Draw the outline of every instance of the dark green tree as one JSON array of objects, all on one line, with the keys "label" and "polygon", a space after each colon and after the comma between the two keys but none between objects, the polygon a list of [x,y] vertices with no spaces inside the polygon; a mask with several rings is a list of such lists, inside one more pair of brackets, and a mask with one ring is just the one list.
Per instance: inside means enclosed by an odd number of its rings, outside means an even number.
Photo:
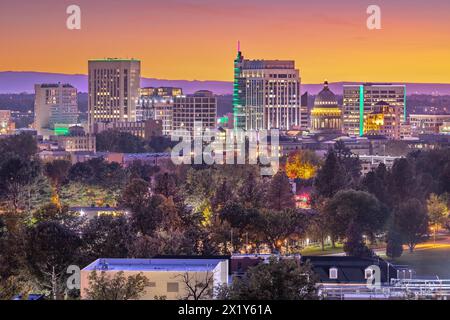
[{"label": "dark green tree", "polygon": [[386,255],[390,258],[400,258],[403,252],[403,243],[402,238],[398,231],[396,231],[393,227],[388,233],[387,238]]},{"label": "dark green tree", "polygon": [[242,185],[239,189],[237,193],[239,200],[245,207],[250,208],[261,208],[263,203],[264,195],[264,189],[260,177],[256,175],[253,171],[251,171],[244,175],[244,180]]},{"label": "dark green tree", "polygon": [[343,141],[339,140],[334,144],[334,150],[338,159],[342,166],[345,170],[347,175],[351,178],[351,182],[355,186],[357,182],[361,175],[361,168],[362,170],[361,163],[359,157],[352,153],[350,149],[347,147]]},{"label": "dark green tree", "polygon": [[41,167],[39,162],[34,160],[25,159],[15,156],[0,163],[0,200],[4,201],[8,210],[16,212],[25,207],[26,203],[24,200],[25,194],[27,190],[26,186],[30,185],[37,179],[41,172]]},{"label": "dark green tree", "polygon": [[373,239],[375,233],[383,230],[386,226],[389,216],[389,212],[386,207],[381,204],[373,195],[362,191],[348,190],[343,191],[339,191],[331,200],[326,203],[324,209],[327,219],[328,228],[331,232],[333,239],[342,238],[356,238],[356,232],[361,232],[360,236],[365,235],[370,239]]},{"label": "dark green tree", "polygon": [[35,156],[38,151],[37,142],[35,138],[31,134],[23,133],[19,135],[14,135],[0,140],[0,164],[5,158],[7,159],[13,157],[19,158],[25,160],[31,160]]},{"label": "dark green tree", "polygon": [[381,163],[376,169],[368,173],[362,180],[362,189],[376,196],[379,201],[390,207],[392,202],[391,201],[390,196],[388,192],[387,186],[388,180],[388,175],[385,164]]},{"label": "dark green tree", "polygon": [[318,172],[314,181],[314,198],[321,198],[323,199],[332,198],[338,191],[346,189],[349,185],[349,180],[344,169],[338,159],[335,152],[333,150],[329,150],[327,154],[325,162]]},{"label": "dark green tree", "polygon": [[83,241],[82,250],[82,257],[86,264],[100,258],[124,258],[128,257],[128,245],[133,242],[134,236],[126,217],[122,216],[117,217],[111,216],[99,216],[88,221],[84,227],[83,225],[81,237]]},{"label": "dark green tree", "polygon": [[128,133],[122,132],[115,130],[108,130],[100,133],[96,135],[96,145],[97,151],[102,152],[134,153],[140,153],[146,151],[145,147],[145,143],[143,139],[134,135]]},{"label": "dark green tree", "polygon": [[163,203],[165,199],[162,195],[151,195],[150,185],[146,181],[137,179],[130,182],[124,190],[118,205],[130,212],[130,220],[132,225],[139,234],[150,235],[160,226],[164,219],[163,212],[160,207]]},{"label": "dark green tree", "polygon": [[138,179],[142,179],[150,183],[152,179],[156,173],[160,171],[159,167],[151,165],[152,164],[143,163],[142,161],[138,160],[137,161],[133,161],[126,169],[127,173],[129,177],[129,180]]},{"label": "dark green tree", "polygon": [[411,163],[408,159],[403,158],[395,161],[390,173],[389,177],[388,186],[388,191],[393,199],[394,203],[401,203],[417,194],[417,182],[415,173],[414,168]]},{"label": "dark green tree", "polygon": [[53,299],[62,299],[65,291],[67,275],[66,273],[67,269],[70,265],[77,264],[78,254],[78,250],[81,244],[81,240],[76,232],[57,222],[50,221],[40,223],[28,230],[25,241],[25,263],[30,273],[42,288],[49,291]]},{"label": "dark green tree", "polygon": [[281,259],[271,258],[268,263],[263,263],[249,269],[245,275],[241,278],[236,278],[232,285],[227,289],[222,290],[219,298],[233,300],[312,300],[317,299],[317,290],[316,285],[317,279],[309,264],[300,264],[296,259]]},{"label": "dark green tree", "polygon": [[408,245],[410,252],[413,252],[417,244],[425,240],[425,237],[428,231],[428,216],[424,206],[419,200],[412,198],[400,204],[394,212],[394,227],[399,232],[404,243]]},{"label": "dark green tree", "polygon": [[69,222],[67,221],[76,217],[70,212],[68,206],[60,206],[56,204],[52,203],[48,203],[37,210],[33,214],[33,219],[35,223],[38,223],[48,221],[52,221]]},{"label": "dark green tree", "polygon": [[52,162],[50,162],[45,164],[44,169],[44,171],[47,177],[51,180],[53,185],[57,188],[66,180],[69,174],[69,171],[71,167],[71,163],[69,161],[63,160],[56,160]]},{"label": "dark green tree", "polygon": [[266,208],[279,211],[286,209],[295,208],[295,200],[294,195],[292,191],[292,187],[289,181],[289,179],[283,171],[279,171],[272,179],[268,188],[266,198]]},{"label": "dark green tree", "polygon": [[291,238],[299,238],[305,234],[308,222],[306,214],[303,211],[291,209],[281,211],[265,210],[261,211],[262,221],[261,225],[263,228],[259,231],[266,243],[272,247],[272,249],[279,252],[285,244],[285,241]]},{"label": "dark green tree", "polygon": [[166,197],[170,197],[170,196],[174,197],[178,195],[178,178],[176,174],[165,173],[156,175],[154,185],[154,189],[157,194],[160,194],[165,196]]},{"label": "dark green tree", "polygon": [[368,258],[373,257],[374,253],[366,245],[363,239],[361,227],[354,223],[347,227],[346,236],[346,240],[344,244],[344,252],[349,256],[357,257],[362,258]]}]

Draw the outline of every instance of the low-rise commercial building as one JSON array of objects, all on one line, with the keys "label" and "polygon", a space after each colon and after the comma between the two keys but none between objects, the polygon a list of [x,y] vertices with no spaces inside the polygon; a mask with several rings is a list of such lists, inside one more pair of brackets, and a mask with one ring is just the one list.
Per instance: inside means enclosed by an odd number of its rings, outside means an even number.
[{"label": "low-rise commercial building", "polygon": [[112,277],[121,271],[127,277],[142,274],[148,279],[149,283],[139,300],[152,300],[163,297],[169,300],[173,300],[186,299],[189,295],[188,285],[193,286],[200,283],[207,283],[211,294],[204,297],[206,299],[211,299],[215,297],[217,287],[228,284],[229,274],[229,268],[228,259],[177,259],[159,259],[98,259],[86,267],[81,271],[81,296],[83,300],[87,298],[86,291],[89,287],[89,275],[93,272],[103,272]]},{"label": "low-rise commercial building", "polygon": [[0,110],[0,135],[9,135],[14,134],[15,130],[15,124],[11,116],[11,111],[9,110]]},{"label": "low-rise commercial building", "polygon": [[450,114],[443,115],[421,114],[411,114],[409,117],[409,122],[411,126],[412,136],[418,136],[421,134],[438,134],[442,125],[446,122],[450,122]]}]

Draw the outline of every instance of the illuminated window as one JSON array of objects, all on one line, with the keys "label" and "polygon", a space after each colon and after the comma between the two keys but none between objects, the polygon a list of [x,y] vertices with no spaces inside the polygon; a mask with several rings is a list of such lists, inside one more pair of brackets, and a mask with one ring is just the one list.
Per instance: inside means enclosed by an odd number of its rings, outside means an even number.
[{"label": "illuminated window", "polygon": [[332,279],[338,279],[338,269],[336,268],[330,268],[329,273],[329,278]]}]

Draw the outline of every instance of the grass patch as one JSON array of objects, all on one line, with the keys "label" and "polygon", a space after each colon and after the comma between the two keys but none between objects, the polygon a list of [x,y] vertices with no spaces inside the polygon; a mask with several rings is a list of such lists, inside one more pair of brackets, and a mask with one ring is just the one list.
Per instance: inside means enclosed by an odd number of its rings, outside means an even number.
[{"label": "grass patch", "polygon": [[417,276],[426,277],[433,277],[437,276],[442,279],[450,279],[450,247],[442,247],[419,249],[412,253],[405,251],[401,257],[397,259],[388,259],[391,263],[399,265],[406,265],[415,270]]},{"label": "grass patch", "polygon": [[332,248],[331,245],[325,246],[325,251],[322,251],[321,245],[317,246],[310,246],[300,251],[301,256],[302,255],[309,256],[317,256],[335,254],[343,253],[343,244],[336,244],[336,248]]}]

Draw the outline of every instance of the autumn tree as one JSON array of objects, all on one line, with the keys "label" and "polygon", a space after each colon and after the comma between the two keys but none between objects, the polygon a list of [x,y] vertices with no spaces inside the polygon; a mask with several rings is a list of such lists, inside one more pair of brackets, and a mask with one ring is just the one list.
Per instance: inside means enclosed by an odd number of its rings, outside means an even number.
[{"label": "autumn tree", "polygon": [[319,163],[319,159],[316,154],[312,151],[308,150],[300,150],[290,154],[287,160],[285,168],[287,176],[291,179],[297,179],[308,180],[314,178],[318,168]]},{"label": "autumn tree", "polygon": [[445,197],[439,196],[435,194],[431,194],[427,202],[427,207],[429,222],[434,225],[434,238],[436,238],[436,233],[439,227],[445,224],[448,218],[449,214],[449,210],[447,206],[447,200]]}]

